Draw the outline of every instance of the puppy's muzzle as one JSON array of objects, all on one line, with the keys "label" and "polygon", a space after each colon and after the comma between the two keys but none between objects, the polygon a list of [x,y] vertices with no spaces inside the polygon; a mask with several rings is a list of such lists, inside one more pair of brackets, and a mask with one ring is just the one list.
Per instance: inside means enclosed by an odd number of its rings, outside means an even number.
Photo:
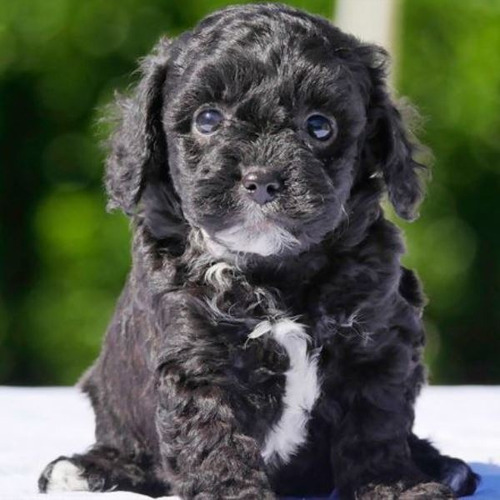
[{"label": "puppy's muzzle", "polygon": [[251,199],[260,205],[263,205],[274,200],[283,187],[283,183],[276,172],[259,168],[252,168],[243,177],[241,182],[245,191]]}]

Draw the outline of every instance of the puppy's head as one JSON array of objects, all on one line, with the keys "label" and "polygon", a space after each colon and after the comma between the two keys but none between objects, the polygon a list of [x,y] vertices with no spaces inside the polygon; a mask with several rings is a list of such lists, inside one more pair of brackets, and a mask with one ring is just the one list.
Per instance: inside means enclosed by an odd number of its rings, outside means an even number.
[{"label": "puppy's head", "polygon": [[201,230],[210,249],[215,252],[246,252],[264,256],[300,252],[319,242],[336,228],[349,212],[351,194],[359,183],[380,183],[377,177],[382,176],[391,201],[399,215],[411,219],[422,194],[417,173],[420,166],[412,158],[414,148],[408,139],[399,114],[389,98],[384,85],[384,52],[344,34],[324,20],[283,6],[273,5],[249,5],[223,10],[207,18],[195,29],[172,42],[162,40],[143,64],[143,77],[132,97],[121,102],[123,119],[113,137],[111,153],[108,158],[106,182],[111,206],[142,217],[153,236],[166,242],[181,242],[190,226]]}]

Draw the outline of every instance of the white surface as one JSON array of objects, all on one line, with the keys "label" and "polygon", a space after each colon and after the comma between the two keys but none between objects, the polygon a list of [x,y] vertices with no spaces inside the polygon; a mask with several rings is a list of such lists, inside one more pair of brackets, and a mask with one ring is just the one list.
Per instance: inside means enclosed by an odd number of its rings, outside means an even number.
[{"label": "white surface", "polygon": [[[41,496],[36,493],[38,475],[46,464],[58,456],[82,451],[93,442],[93,416],[88,401],[73,388],[16,388],[0,387],[0,500],[41,500],[45,498],[53,500],[87,500],[91,498],[97,500],[143,500],[148,497],[136,494],[117,492],[100,494],[92,493],[63,493]],[[430,437],[443,452],[473,462],[500,464],[500,387],[432,387],[424,390],[417,407],[416,433],[421,437]],[[500,498],[496,496],[486,498]]]},{"label": "white surface", "polygon": [[415,433],[420,437],[426,437],[431,439],[443,453],[458,457],[470,462],[492,463],[500,465],[500,387],[496,386],[490,387],[458,386],[456,387],[432,387],[426,388],[417,403],[417,415]]}]

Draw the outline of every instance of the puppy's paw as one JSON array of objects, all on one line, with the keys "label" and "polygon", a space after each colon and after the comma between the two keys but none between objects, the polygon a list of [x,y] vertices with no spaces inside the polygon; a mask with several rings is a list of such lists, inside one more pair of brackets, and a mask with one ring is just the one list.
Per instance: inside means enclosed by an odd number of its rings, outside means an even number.
[{"label": "puppy's paw", "polygon": [[427,483],[421,483],[411,488],[404,491],[399,498],[402,500],[411,500],[415,499],[422,500],[437,500],[454,499],[456,498],[452,490],[443,484],[434,482],[429,482]]},{"label": "puppy's paw", "polygon": [[391,485],[375,484],[370,484],[362,488],[355,493],[355,500],[394,500],[398,499],[403,490],[403,485],[400,483]]},{"label": "puppy's paw", "polygon": [[60,457],[46,466],[38,481],[39,491],[43,493],[47,493],[67,491],[90,491],[89,483],[83,476],[83,469],[74,464],[71,460],[65,457]]},{"label": "puppy's paw", "polygon": [[391,485],[369,485],[361,490],[355,496],[356,500],[444,500],[456,498],[451,490],[446,486],[442,484],[433,482],[421,483],[407,489],[403,483],[399,482]]},{"label": "puppy's paw", "polygon": [[[259,490],[242,488],[237,490],[233,490],[205,493],[200,493],[194,496],[192,500],[279,500],[271,490]],[[181,500],[181,497],[172,497],[173,498],[177,498]],[[166,497],[166,498],[170,499],[171,497]]]},{"label": "puppy's paw", "polygon": [[439,479],[439,481],[446,485],[451,489],[452,489],[457,497],[473,495],[477,488],[481,477],[473,472],[469,465],[458,459],[447,457],[441,457],[442,464]]}]

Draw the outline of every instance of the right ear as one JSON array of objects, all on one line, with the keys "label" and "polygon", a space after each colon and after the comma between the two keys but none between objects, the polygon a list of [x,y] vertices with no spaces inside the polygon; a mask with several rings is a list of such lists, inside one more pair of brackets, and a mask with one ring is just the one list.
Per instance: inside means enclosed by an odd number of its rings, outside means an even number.
[{"label": "right ear", "polygon": [[369,100],[367,108],[367,139],[364,145],[363,157],[365,162],[371,164],[374,172],[380,172],[384,180],[389,200],[400,218],[411,221],[418,217],[418,207],[424,195],[424,174],[428,168],[417,157],[425,150],[412,135],[405,123],[399,110],[390,97],[386,82],[387,69],[389,56],[384,49],[374,45],[360,44],[357,48],[359,56],[369,73],[370,81],[368,88]]},{"label": "right ear", "polygon": [[162,123],[162,112],[164,105],[164,86],[167,78],[170,42],[164,37],[156,46],[151,54],[141,62],[141,71],[142,77],[131,97],[117,99],[119,122],[110,140],[110,151],[106,164],[105,183],[108,195],[108,209],[121,208],[126,215],[134,216],[137,212],[140,199],[155,197],[154,206],[150,207],[153,212],[152,217],[158,216],[158,212],[171,221],[171,227],[174,221],[180,222],[183,218],[179,200],[174,190],[170,176],[168,164],[167,142]]}]

